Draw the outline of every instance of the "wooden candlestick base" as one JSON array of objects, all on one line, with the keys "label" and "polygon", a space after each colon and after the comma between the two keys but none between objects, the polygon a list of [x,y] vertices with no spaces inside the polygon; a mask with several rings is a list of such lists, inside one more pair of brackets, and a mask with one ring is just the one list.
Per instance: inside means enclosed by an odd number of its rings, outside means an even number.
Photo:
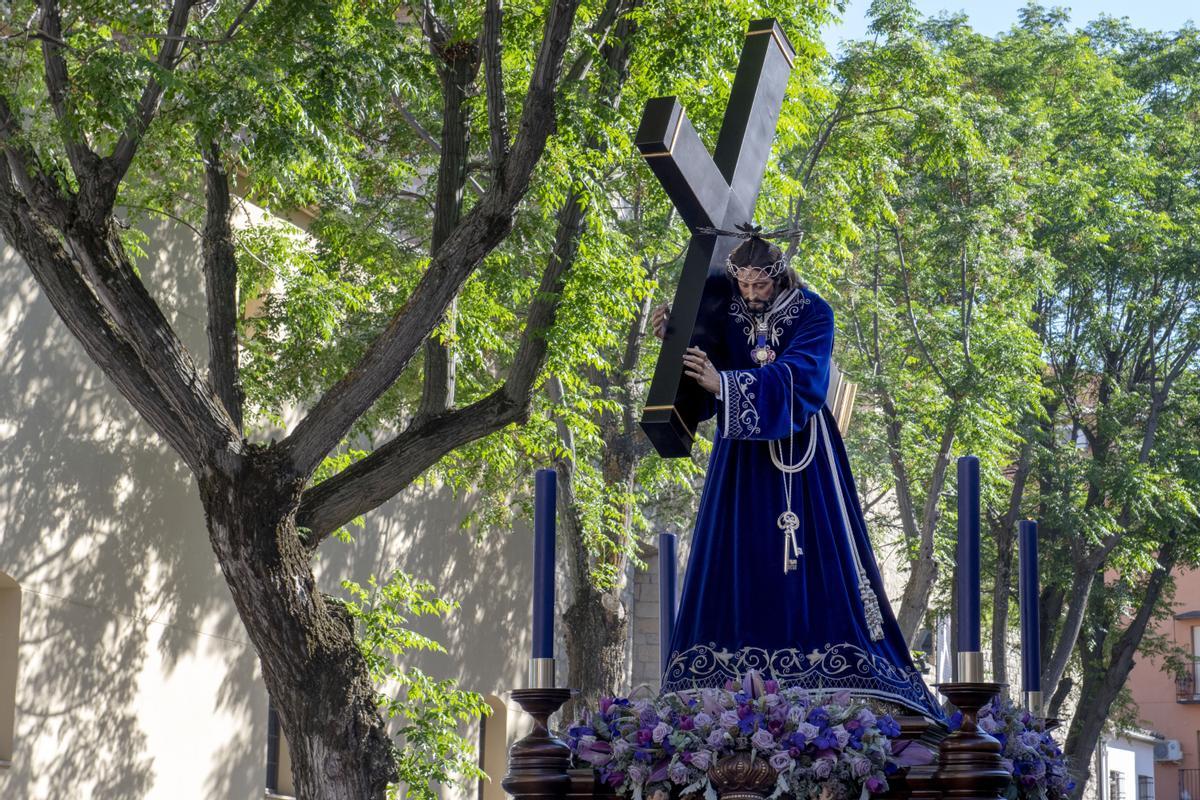
[{"label": "wooden candlestick base", "polygon": [[938,768],[935,777],[936,784],[945,800],[996,800],[1002,796],[1011,781],[1011,773],[1003,767],[1001,744],[996,739],[979,729],[977,723],[979,711],[999,693],[1002,685],[993,683],[950,683],[938,685],[938,689],[963,713],[962,727],[941,742]]},{"label": "wooden candlestick base", "polygon": [[534,689],[513,690],[510,695],[534,720],[533,730],[525,737],[513,744],[509,751],[509,771],[501,783],[504,790],[518,800],[564,799],[571,789],[572,777],[569,771],[571,754],[567,744],[551,734],[548,728],[548,718],[572,696],[571,690],[563,688],[540,688]]}]

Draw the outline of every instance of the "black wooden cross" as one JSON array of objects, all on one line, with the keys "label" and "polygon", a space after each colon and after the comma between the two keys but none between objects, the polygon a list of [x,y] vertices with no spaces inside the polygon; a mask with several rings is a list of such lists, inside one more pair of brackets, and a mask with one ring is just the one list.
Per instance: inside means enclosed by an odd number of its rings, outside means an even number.
[{"label": "black wooden cross", "polygon": [[739,239],[695,233],[697,227],[715,227],[730,230],[737,224],[751,221],[796,52],[774,19],[753,20],[746,36],[714,155],[710,155],[675,97],[658,98],[648,101],[634,141],[692,233],[671,312],[669,323],[640,424],[662,457],[682,457],[691,454],[703,391],[692,380],[683,381],[682,356],[697,330],[697,320],[702,308],[713,310],[729,297],[728,282],[723,278],[724,261]]}]

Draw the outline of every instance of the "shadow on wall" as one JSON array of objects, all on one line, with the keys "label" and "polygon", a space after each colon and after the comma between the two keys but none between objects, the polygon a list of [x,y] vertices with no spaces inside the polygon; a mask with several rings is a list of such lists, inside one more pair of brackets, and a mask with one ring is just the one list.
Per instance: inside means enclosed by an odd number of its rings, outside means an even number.
[{"label": "shadow on wall", "polygon": [[[256,797],[261,791],[266,698],[256,679],[256,664],[211,553],[191,475],[101,374],[50,308],[23,263],[0,241],[0,570],[12,576],[23,590],[15,748],[12,768],[0,772],[0,796],[30,798],[128,798],[197,796],[206,771],[211,771],[204,797]],[[204,294],[192,234],[164,225],[147,227],[158,258],[138,266],[194,354],[204,354]],[[193,783],[182,780],[178,771],[201,771]],[[216,722],[223,729],[219,738],[198,743],[197,736],[211,738]]]},{"label": "shadow on wall", "polygon": [[[14,751],[12,768],[0,770],[0,798],[260,798],[264,787],[267,703],[257,665],[212,554],[191,475],[101,374],[50,308],[23,263],[0,241],[0,571],[12,576],[23,590]],[[496,696],[523,684],[530,613],[532,530],[526,526],[476,537],[458,526],[470,507],[447,489],[414,486],[371,515],[351,546],[333,540],[324,545],[317,567],[324,589],[339,595],[341,578],[385,577],[398,567],[432,584],[461,607],[447,620],[418,620],[414,626],[446,646],[448,654],[416,654],[412,662],[438,677],[456,677],[464,688]],[[139,265],[142,275],[196,358],[206,359],[204,294],[193,234],[174,225],[147,225],[155,258]]]},{"label": "shadow on wall", "polygon": [[513,531],[485,531],[480,536],[459,526],[471,509],[471,499],[456,498],[449,489],[413,485],[366,518],[366,528],[351,528],[355,542],[348,544],[332,539],[323,544],[318,566],[321,586],[330,593],[341,595],[340,581],[346,577],[363,584],[372,573],[382,580],[398,569],[433,584],[438,594],[460,605],[445,621],[428,618],[414,620],[413,628],[443,644],[448,653],[414,653],[411,663],[436,676],[457,678],[461,687],[485,694],[500,694],[523,684],[518,683],[526,669],[531,606],[532,564],[532,528],[519,523]]}]

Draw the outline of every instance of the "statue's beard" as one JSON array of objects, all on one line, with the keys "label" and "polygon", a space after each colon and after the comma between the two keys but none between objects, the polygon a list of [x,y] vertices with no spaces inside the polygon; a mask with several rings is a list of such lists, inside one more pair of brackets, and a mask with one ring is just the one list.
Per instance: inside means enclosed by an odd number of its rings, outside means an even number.
[{"label": "statue's beard", "polygon": [[761,314],[766,312],[770,306],[771,300],[754,299],[745,301],[746,306],[749,311],[754,314]]}]

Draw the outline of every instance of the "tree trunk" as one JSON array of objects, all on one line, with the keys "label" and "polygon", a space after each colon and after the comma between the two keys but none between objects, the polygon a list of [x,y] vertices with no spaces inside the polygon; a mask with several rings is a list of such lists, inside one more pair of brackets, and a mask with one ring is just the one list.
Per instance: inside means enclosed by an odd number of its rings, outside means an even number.
[{"label": "tree trunk", "polygon": [[589,583],[577,587],[571,604],[563,615],[567,631],[568,677],[570,686],[580,688],[580,694],[576,700],[583,707],[596,708],[600,697],[617,695],[625,677],[628,619],[617,589],[600,591]]},{"label": "tree trunk", "polygon": [[354,640],[352,624],[317,588],[308,553],[297,534],[294,520],[302,485],[298,480],[285,478],[293,472],[271,448],[252,448],[234,475],[209,471],[199,482],[211,542],[241,618],[259,656],[265,681],[291,749],[296,790],[300,800],[383,800],[387,785],[397,779],[393,746],[377,708],[376,695],[364,659]]},{"label": "tree trunk", "polygon": [[558,460],[559,478],[557,503],[570,576],[571,602],[564,615],[566,648],[568,663],[567,684],[581,693],[564,708],[564,718],[572,718],[581,708],[595,708],[600,697],[616,695],[625,676],[627,629],[627,617],[621,597],[625,582],[618,580],[615,586],[607,590],[598,590],[591,580],[590,563],[573,483],[573,464],[566,458]]},{"label": "tree trunk", "polygon": [[1013,557],[1013,531],[1017,521],[1032,460],[1033,447],[1030,438],[1030,429],[1026,426],[1026,442],[1022,445],[1010,496],[1009,506],[1004,516],[999,519],[993,527],[993,535],[997,549],[997,563],[992,595],[993,616],[992,625],[992,669],[993,681],[1000,684],[1008,684],[1007,667],[1008,648],[1007,643]]},{"label": "tree trunk", "polygon": [[1070,593],[1061,627],[1052,656],[1043,666],[1042,683],[1043,690],[1052,696],[1056,694],[1057,685],[1064,675],[1080,634],[1093,585],[1099,565],[1090,558],[1077,567],[1073,576]]},{"label": "tree trunk", "polygon": [[935,530],[940,515],[939,506],[950,458],[950,451],[956,434],[957,408],[951,411],[940,439],[937,458],[932,470],[920,520],[916,516],[916,508],[909,490],[908,474],[900,447],[901,429],[900,418],[890,397],[885,394],[883,400],[884,413],[888,423],[888,439],[890,460],[896,480],[898,504],[906,539],[911,544],[917,542],[917,552],[909,561],[909,575],[906,582],[897,619],[902,634],[909,643],[914,640],[925,617],[939,570],[935,555]]},{"label": "tree trunk", "polygon": [[1176,560],[1177,533],[1172,532],[1167,538],[1159,554],[1159,564],[1149,577],[1143,597],[1135,615],[1113,648],[1107,664],[1085,664],[1078,708],[1068,732],[1064,751],[1080,773],[1076,788],[1072,796],[1073,800],[1081,800],[1090,774],[1090,763],[1113,703],[1121,692],[1134,665],[1134,658],[1150,622],[1158,608]]}]

